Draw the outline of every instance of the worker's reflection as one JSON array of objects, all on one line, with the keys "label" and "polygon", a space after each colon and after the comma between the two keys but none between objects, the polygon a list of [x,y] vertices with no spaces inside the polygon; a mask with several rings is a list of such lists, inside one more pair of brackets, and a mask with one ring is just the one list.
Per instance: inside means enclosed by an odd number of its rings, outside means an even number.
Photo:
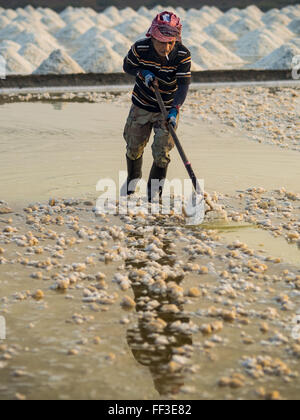
[{"label": "worker's reflection", "polygon": [[[183,302],[169,295],[161,296],[151,291],[147,286],[141,285],[136,286],[132,286],[135,298],[137,312],[140,314],[138,324],[128,329],[127,334],[127,341],[136,360],[141,364],[149,367],[154,383],[156,389],[161,396],[171,394],[177,394],[184,385],[185,365],[174,362],[177,356],[188,356],[191,350],[192,338],[190,334],[183,333],[172,330],[171,325],[178,320],[182,323],[189,323],[189,319],[183,313]],[[157,307],[149,311],[149,307],[145,302],[153,302],[155,299]],[[165,312],[166,305],[171,305],[171,312]],[[182,281],[182,277],[175,279],[177,285]],[[174,279],[170,280],[174,283]]]}]

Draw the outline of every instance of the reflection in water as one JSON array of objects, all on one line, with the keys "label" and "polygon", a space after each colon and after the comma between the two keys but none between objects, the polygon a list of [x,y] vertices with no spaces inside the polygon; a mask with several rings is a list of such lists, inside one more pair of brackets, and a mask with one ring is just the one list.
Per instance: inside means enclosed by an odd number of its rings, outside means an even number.
[{"label": "reflection in water", "polygon": [[67,105],[67,103],[65,102],[51,102],[52,107],[53,105],[54,110],[56,110],[60,111],[64,109]]},{"label": "reflection in water", "polygon": [[[141,365],[149,367],[154,383],[155,388],[161,396],[179,393],[184,384],[184,377],[186,373],[186,366],[181,363],[176,363],[176,354],[180,357],[190,357],[192,341],[192,336],[188,333],[180,332],[172,330],[172,324],[177,321],[183,323],[189,323],[189,319],[183,312],[183,306],[184,298],[175,295],[167,291],[162,294],[157,292],[147,285],[132,281],[132,286],[135,298],[136,306],[136,310],[140,314],[138,324],[128,329],[127,334],[127,341],[134,357]],[[166,285],[175,283],[179,286],[184,276],[179,277],[165,280]],[[173,266],[173,262],[171,259],[165,258],[157,262],[163,265]],[[140,270],[148,266],[147,261],[143,264],[133,264],[128,262],[127,265],[134,266]],[[168,254],[168,244],[164,248],[165,253]],[[154,303],[155,308],[150,307]]]}]

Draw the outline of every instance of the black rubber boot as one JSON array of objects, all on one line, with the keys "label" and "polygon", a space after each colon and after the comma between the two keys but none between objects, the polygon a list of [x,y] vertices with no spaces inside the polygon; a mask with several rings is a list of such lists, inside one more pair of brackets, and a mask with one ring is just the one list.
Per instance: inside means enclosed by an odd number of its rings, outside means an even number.
[{"label": "black rubber boot", "polygon": [[127,157],[126,155],[127,161],[128,176],[127,181],[127,192],[126,190],[127,195],[131,195],[134,194],[138,181],[142,178],[142,174],[143,156],[142,157],[136,160],[132,160]]},{"label": "black rubber boot", "polygon": [[[153,201],[157,195],[158,194],[159,194],[159,198],[161,201],[163,191],[164,183],[165,180],[167,175],[168,166],[164,168],[158,167],[154,162],[150,173],[147,187],[148,195],[148,201],[149,203],[153,202]],[[160,184],[158,188],[155,188],[155,184],[153,181],[153,187],[152,184],[152,180],[159,180],[159,184]]]}]

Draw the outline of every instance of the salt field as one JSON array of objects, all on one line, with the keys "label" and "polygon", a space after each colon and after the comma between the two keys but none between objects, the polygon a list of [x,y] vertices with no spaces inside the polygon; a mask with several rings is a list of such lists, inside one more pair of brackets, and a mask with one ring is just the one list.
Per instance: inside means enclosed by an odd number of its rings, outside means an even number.
[{"label": "salt field", "polygon": [[[47,8],[0,9],[0,77],[5,63],[6,75],[29,75],[111,73],[113,86],[7,87],[0,93],[0,400],[264,400],[299,400],[300,386],[300,89],[299,80],[192,84],[181,112],[178,136],[198,178],[204,181],[206,206],[205,220],[191,223],[186,208],[176,213],[176,201],[183,194],[172,190],[171,210],[163,200],[153,213],[147,202],[142,180],[129,205],[123,196],[108,200],[109,215],[99,207],[100,185],[106,179],[120,191],[127,173],[123,131],[132,101],[132,86],[118,86],[117,73],[123,73],[123,59],[134,42],[144,37],[155,15],[165,9],[158,5],[152,10],[110,7],[99,13],[90,8],[68,7],[60,13]],[[300,4],[264,12],[254,5],[241,9],[233,8],[225,12],[207,5],[201,9],[167,8],[181,17],[183,25],[183,42],[192,53],[192,71],[237,69],[291,70],[300,54]],[[182,185],[188,176],[178,152],[173,149],[167,179]],[[143,177],[146,182],[153,160],[150,143],[144,153]]]},{"label": "salt field", "polygon": [[[122,10],[110,6],[100,14],[89,8],[67,8],[59,14],[48,8],[35,8],[28,6],[16,10],[0,8],[0,53],[7,62],[6,74],[60,74],[89,72],[104,73],[122,72],[123,59],[134,42],[145,37],[152,20],[163,8],[158,6],[151,10],[143,7],[137,10],[128,7]],[[300,55],[299,37],[300,19],[300,5],[290,6],[280,9],[273,9],[264,13],[253,4],[245,9],[231,9],[224,13],[219,8],[206,6],[199,10],[195,9],[185,10],[181,8],[175,9],[169,8],[181,17],[183,25],[183,42],[191,50],[193,62],[192,71],[219,69],[291,69],[293,56]]]},{"label": "salt field", "polygon": [[[192,87],[182,113],[178,134],[198,176],[204,179],[206,190],[217,210],[208,213],[202,225],[187,226],[183,215],[151,215],[141,211],[137,214],[107,215],[93,212],[97,197],[96,186],[99,179],[108,178],[118,181],[119,170],[126,170],[125,145],[122,134],[131,100],[130,88],[85,92],[19,92],[2,94],[0,98],[0,177],[0,316],[6,317],[7,339],[0,342],[0,399],[169,399],[173,400],[242,399],[280,400],[299,399],[300,338],[298,321],[300,313],[300,208],[299,169],[300,133],[299,127],[300,89],[296,82],[294,86],[280,85],[197,86]],[[173,151],[168,178],[186,179],[186,174],[177,152]],[[151,147],[145,153],[144,174],[148,175],[152,162]]]}]

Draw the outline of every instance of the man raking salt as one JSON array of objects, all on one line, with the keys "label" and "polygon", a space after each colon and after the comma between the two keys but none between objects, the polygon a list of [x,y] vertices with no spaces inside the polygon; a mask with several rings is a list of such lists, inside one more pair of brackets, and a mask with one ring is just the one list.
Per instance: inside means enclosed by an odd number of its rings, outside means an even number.
[{"label": "man raking salt", "polygon": [[201,188],[176,134],[179,118],[179,111],[187,96],[191,79],[191,55],[188,49],[182,44],[181,39],[182,26],[178,17],[172,13],[166,11],[156,16],[147,34],[147,38],[135,43],[124,60],[124,71],[137,77],[132,97],[133,104],[124,131],[124,137],[127,144],[127,161],[128,175],[125,187],[125,194],[130,195],[134,193],[138,182],[142,177],[143,154],[153,128],[155,133],[152,148],[154,162],[149,177],[147,187],[148,201],[152,203],[157,195],[161,199],[170,159],[170,151],[176,146],[194,186],[197,199],[201,198],[204,210],[204,198],[211,211],[213,208],[208,197]]}]

